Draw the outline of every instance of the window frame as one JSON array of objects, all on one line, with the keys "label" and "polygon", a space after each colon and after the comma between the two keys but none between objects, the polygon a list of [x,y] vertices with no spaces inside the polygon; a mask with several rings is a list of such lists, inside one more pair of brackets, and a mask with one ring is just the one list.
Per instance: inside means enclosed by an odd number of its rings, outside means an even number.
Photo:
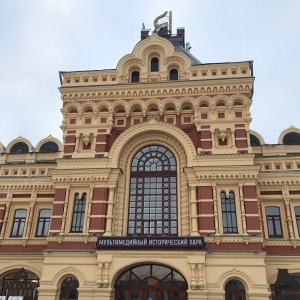
[{"label": "window frame", "polygon": [[[282,238],[284,237],[283,230],[283,225],[281,219],[281,211],[280,206],[269,205],[265,207],[266,228],[269,239],[270,238]],[[267,213],[267,209],[270,208],[274,208],[278,209],[279,214],[277,215],[272,214],[268,215]],[[270,234],[269,221],[271,221],[272,225],[272,229],[274,234]],[[276,224],[278,225],[279,224],[280,226],[281,234],[275,234],[277,233],[277,229]]]},{"label": "window frame", "polygon": [[159,58],[155,56],[156,57],[152,57],[150,61],[150,70],[151,74],[153,72],[159,72]]},{"label": "window frame", "polygon": [[[45,237],[48,235],[49,231],[51,215],[52,212],[51,209],[45,208],[41,208],[43,209],[39,209],[39,211],[36,228],[36,232],[35,236],[38,237]],[[43,211],[49,211],[49,217],[41,217],[42,210]],[[39,229],[41,223],[42,227],[41,234],[39,234]],[[47,229],[47,233],[46,231]]]},{"label": "window frame", "polygon": [[[76,292],[76,300],[78,299],[78,294],[79,282],[77,278],[73,276],[69,275],[71,276],[65,277],[60,286],[60,294],[59,299],[69,300],[70,294],[69,295],[70,290],[75,290]],[[74,286],[73,284],[69,285],[64,285],[64,284],[68,279],[72,279],[70,280],[75,282]],[[63,293],[64,290],[67,293],[64,295],[62,295]]]},{"label": "window frame", "polygon": [[[179,72],[177,68],[171,68],[169,71],[169,80],[171,81],[175,81],[179,80]],[[173,71],[176,71],[177,78],[173,78],[171,77],[175,75],[170,73]]]},{"label": "window frame", "polygon": [[[238,216],[238,211],[236,203],[236,193],[232,190],[229,191],[229,197],[227,197],[226,193],[223,189],[220,193],[220,209],[222,217],[222,230],[223,234],[238,234],[239,232],[239,224],[237,216]],[[228,220],[229,220],[228,216],[230,216],[230,221],[232,225],[233,215],[235,216],[235,222],[236,223],[231,226],[224,226],[225,222],[225,220],[227,224],[229,223]],[[223,204],[226,204],[226,210],[223,210]],[[230,210],[227,210],[227,205],[229,204],[230,206]],[[227,232],[228,228],[232,228],[232,231],[228,231]],[[234,212],[232,209],[232,205],[234,205]],[[223,203],[223,199],[222,196],[224,196],[224,199],[225,203]],[[230,199],[230,203],[226,203],[226,201],[229,201]],[[225,219],[224,216],[226,216],[226,220]],[[227,230],[224,229],[227,228]]]},{"label": "window frame", "polygon": [[[27,209],[21,208],[19,208],[15,210],[14,217],[13,221],[12,226],[10,237],[17,238],[22,238],[26,229],[27,213]],[[24,216],[20,217],[17,217],[17,212],[21,212],[19,211],[25,211],[25,218]],[[14,235],[14,230],[15,226],[17,226],[16,232]],[[21,228],[21,233],[20,231]]]},{"label": "window frame", "polygon": [[[131,73],[130,78],[130,82],[133,83],[139,83],[140,81],[140,71],[138,70],[133,70]],[[135,79],[138,78],[138,80],[133,80],[135,77]],[[138,77],[137,75],[138,73]]]},{"label": "window frame", "polygon": [[[87,193],[83,192],[81,198],[79,192],[75,192],[77,193],[74,193],[73,199],[72,215],[70,227],[70,233],[83,233],[84,229],[85,221],[86,203],[87,197]],[[84,200],[84,204],[79,202]]]},{"label": "window frame", "polygon": [[[295,206],[293,207],[294,209],[295,223],[298,235],[299,238],[300,236],[300,205]],[[299,214],[296,213],[296,209],[298,208],[299,210]]]},{"label": "window frame", "polygon": [[[226,300],[229,293],[230,298],[228,299],[232,299],[232,297],[230,295],[234,294],[236,300],[240,299],[240,296],[242,293],[244,300],[248,299],[246,297],[246,290],[245,286],[240,280],[233,278],[229,280],[228,280],[225,285],[224,288],[225,294],[225,298]],[[238,284],[242,286],[244,288],[236,287],[227,288],[228,284],[232,282],[240,283]]]},{"label": "window frame", "polygon": [[[170,148],[157,144],[151,144],[141,148],[137,151],[135,153],[130,160],[128,171],[128,190],[127,195],[128,195],[127,218],[127,227],[124,234],[128,236],[179,236],[179,214],[178,199],[179,195],[178,188],[179,181],[178,170],[178,159]],[[153,171],[144,171],[145,175],[138,174],[139,172],[132,171],[133,161],[140,152],[149,147],[161,147],[170,153],[175,162],[175,170],[171,171],[165,171],[171,173],[166,177],[175,178],[175,183],[172,180],[169,181],[169,192],[175,184],[175,193],[176,194],[167,194],[176,198],[172,200],[168,200],[170,206],[168,206],[170,210],[169,215],[168,224],[169,232],[164,232],[165,226],[162,226],[162,230],[160,234],[159,224],[156,223],[160,221],[163,222],[162,219],[151,219],[151,208],[158,209],[159,207],[156,203],[155,206],[151,207],[152,200],[149,198],[149,230],[147,234],[147,227],[145,223],[148,219],[144,218],[145,214],[147,214],[146,208],[147,208],[146,203],[144,200],[146,196],[145,185],[148,184],[156,184],[158,190],[159,186],[158,180],[152,183],[152,178],[164,178],[160,171],[155,171],[156,175],[151,177],[151,174],[145,174]],[[137,206],[139,201],[137,196],[142,196],[142,206],[141,232],[137,232],[136,224],[139,220],[137,214],[133,209],[133,205]],[[142,191],[142,195],[138,195],[138,184],[142,184]],[[135,184],[136,194],[133,194],[132,189]],[[150,226],[150,222],[155,222],[154,228]],[[144,178],[142,183],[137,182],[140,178]],[[150,183],[146,183],[146,179],[150,178]],[[173,218],[172,214],[176,214],[176,219],[171,219]],[[163,219],[164,212],[159,213]],[[157,197],[154,202],[158,203]],[[132,181],[136,178],[136,182]],[[148,195],[152,196],[152,192]],[[156,210],[154,214],[157,214]],[[135,224],[131,223],[129,222],[134,222]],[[176,224],[170,222],[176,222]],[[174,227],[176,229],[175,233]]]}]

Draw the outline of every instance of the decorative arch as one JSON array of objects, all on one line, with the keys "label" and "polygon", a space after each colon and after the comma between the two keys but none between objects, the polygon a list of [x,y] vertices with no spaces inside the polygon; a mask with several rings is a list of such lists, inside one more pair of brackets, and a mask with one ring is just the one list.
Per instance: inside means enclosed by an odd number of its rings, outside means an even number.
[{"label": "decorative arch", "polygon": [[193,111],[196,104],[195,100],[193,98],[189,97],[184,97],[180,99],[179,98],[178,105],[179,106],[181,110],[186,106],[190,106]]},{"label": "decorative arch", "polygon": [[243,104],[241,105],[246,105],[247,102],[250,101],[248,97],[242,94],[235,94],[229,97],[229,98],[233,106],[235,102],[240,102]]},{"label": "decorative arch", "polygon": [[[22,267],[26,270],[30,272],[36,274],[40,279],[42,275],[42,270],[36,267],[29,263],[26,263],[25,261],[23,262],[22,263]],[[0,277],[2,277],[8,274],[8,273],[17,271],[21,268],[19,264],[13,266],[11,265],[3,268],[1,271]]]},{"label": "decorative arch", "polygon": [[206,109],[211,107],[212,103],[212,99],[206,96],[202,97],[200,97],[196,100],[198,104],[198,107],[201,109],[202,108]]},{"label": "decorative arch", "polygon": [[89,101],[87,102],[83,104],[82,104],[81,108],[81,112],[84,113],[93,113],[95,109],[95,104]]},{"label": "decorative arch", "polygon": [[249,276],[245,273],[241,271],[234,268],[233,268],[220,276],[218,280],[218,286],[222,287],[223,291],[225,288],[225,286],[228,281],[234,279],[238,280],[242,282],[245,288],[246,292],[250,290],[249,289],[253,288],[253,282]]},{"label": "decorative arch", "polygon": [[178,69],[178,73],[182,76],[184,75],[182,71],[189,69],[191,65],[191,62],[187,55],[175,50],[173,44],[168,40],[159,36],[154,33],[148,38],[143,40],[136,44],[133,50],[133,53],[125,56],[121,58],[117,65],[117,70],[123,82],[127,82],[131,71],[135,68],[141,73],[148,73],[150,70],[150,60],[156,56],[159,60],[159,72],[164,72],[169,71],[172,64],[175,64]]},{"label": "decorative arch", "polygon": [[4,298],[10,298],[9,296],[19,295],[24,297],[24,299],[33,299],[33,300],[37,299],[37,289],[39,285],[39,276],[32,272],[21,267],[17,269],[11,270],[1,275],[0,283],[1,289],[0,291],[2,296],[7,296]]},{"label": "decorative arch", "polygon": [[166,139],[167,138],[177,143],[183,150],[186,156],[188,165],[195,159],[197,155],[196,150],[191,140],[187,134],[183,131],[174,125],[163,122],[158,121],[153,118],[151,118],[148,122],[144,122],[130,127],[119,136],[113,144],[111,150],[109,154],[109,159],[117,168],[118,162],[125,148],[128,148],[128,143],[133,141],[137,142],[138,138],[142,137],[146,134],[148,134],[151,132],[156,132],[161,135],[166,135]]},{"label": "decorative arch", "polygon": [[281,144],[283,144],[283,140],[285,136],[289,133],[295,133],[300,134],[300,129],[293,126],[290,126],[290,127],[282,131],[279,137],[278,143]]},{"label": "decorative arch", "polygon": [[[63,147],[61,142],[57,139],[55,138],[51,135],[49,135],[49,136],[43,139],[37,144],[36,148],[36,152],[41,152],[41,147],[47,143],[55,143],[57,145],[58,149],[58,151],[62,151],[62,147]],[[50,151],[42,151],[45,152],[52,152]]]},{"label": "decorative arch", "polygon": [[132,101],[129,105],[128,107],[128,111],[131,113],[134,113],[134,110],[139,109],[137,110],[141,110],[141,112],[143,111],[144,107],[141,105],[143,105],[142,102],[141,102],[137,100],[136,101]]},{"label": "decorative arch", "polygon": [[67,114],[71,113],[72,110],[76,110],[77,112],[75,113],[78,113],[80,109],[80,104],[79,104],[75,102],[71,102],[69,103],[61,109],[61,112]]},{"label": "decorative arch", "polygon": [[121,108],[123,108],[126,113],[128,107],[128,103],[126,101],[122,100],[121,101],[117,101],[115,102],[111,105],[111,109],[114,115],[116,112],[116,111],[120,109]]},{"label": "decorative arch", "polygon": [[80,286],[87,281],[83,273],[77,269],[70,265],[70,266],[64,268],[56,272],[54,277],[53,280],[54,285],[59,289],[64,279],[70,276],[73,277],[75,277],[78,281]]},{"label": "decorative arch", "polygon": [[224,99],[220,99],[222,100],[218,100],[215,102],[215,106],[219,108],[226,108],[228,104],[226,100]]},{"label": "decorative arch", "polygon": [[265,142],[262,136],[257,132],[253,130],[251,130],[250,129],[249,134],[254,136],[259,140],[260,144],[260,145],[264,145],[265,143]]},{"label": "decorative arch", "polygon": [[[30,152],[34,150],[33,146],[32,145],[29,140],[26,139],[21,136],[19,136],[19,137],[10,142],[7,147],[7,153],[11,153],[12,148],[17,144],[20,143],[20,147],[22,143],[22,145],[26,145],[28,147],[28,151],[26,152],[19,152],[22,154]],[[25,147],[24,150],[26,150]]]},{"label": "decorative arch", "polygon": [[95,107],[97,108],[95,108],[97,112],[104,113],[104,112],[106,113],[110,111],[111,107],[110,103],[104,102],[105,103],[101,102]]},{"label": "decorative arch", "polygon": [[[175,292],[179,297],[181,299],[187,299],[187,293],[188,285],[186,280],[182,274],[176,270],[165,265],[155,264],[149,264],[137,265],[125,270],[120,274],[118,276],[115,281],[116,299],[119,299],[125,293],[130,296],[130,299],[136,298],[139,299],[147,299],[151,298],[158,299],[158,294],[162,295],[166,294],[168,298],[173,299]],[[149,293],[149,287],[151,290],[151,296]],[[135,282],[139,282],[138,286]]]},{"label": "decorative arch", "polygon": [[[124,226],[127,222],[124,216],[124,210],[126,210],[128,205],[127,196],[129,193],[129,173],[131,161],[134,153],[143,147],[150,145],[161,145],[169,149],[176,156],[178,170],[182,170],[192,158],[196,156],[196,152],[190,139],[183,131],[172,125],[157,121],[151,118],[150,121],[132,126],[120,135],[112,146],[109,158],[113,165],[123,170],[127,176],[120,176],[118,183],[118,188],[116,196],[115,222],[114,235],[122,236],[124,233]],[[190,226],[188,217],[189,213],[188,193],[187,186],[187,180],[185,174],[179,171],[178,178],[178,202],[180,198],[180,205],[178,203],[179,235],[190,235]]]}]

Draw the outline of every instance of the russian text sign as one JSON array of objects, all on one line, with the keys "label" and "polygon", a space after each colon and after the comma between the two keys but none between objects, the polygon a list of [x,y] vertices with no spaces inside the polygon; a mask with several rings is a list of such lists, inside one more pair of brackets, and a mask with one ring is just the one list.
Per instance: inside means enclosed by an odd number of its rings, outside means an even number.
[{"label": "russian text sign", "polygon": [[127,249],[150,248],[154,248],[179,249],[184,249],[203,250],[206,248],[203,237],[111,237],[103,236],[98,238],[96,246],[97,249]]}]

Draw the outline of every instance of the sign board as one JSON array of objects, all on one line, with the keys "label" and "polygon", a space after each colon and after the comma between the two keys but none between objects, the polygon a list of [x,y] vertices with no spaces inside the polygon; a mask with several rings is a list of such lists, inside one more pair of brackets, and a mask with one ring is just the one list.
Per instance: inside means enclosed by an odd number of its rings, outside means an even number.
[{"label": "sign board", "polygon": [[98,238],[96,245],[96,249],[140,249],[145,248],[149,249],[153,248],[153,250],[160,249],[176,250],[179,249],[189,249],[194,251],[201,250],[205,250],[206,246],[204,242],[204,237],[114,237],[102,236]]}]

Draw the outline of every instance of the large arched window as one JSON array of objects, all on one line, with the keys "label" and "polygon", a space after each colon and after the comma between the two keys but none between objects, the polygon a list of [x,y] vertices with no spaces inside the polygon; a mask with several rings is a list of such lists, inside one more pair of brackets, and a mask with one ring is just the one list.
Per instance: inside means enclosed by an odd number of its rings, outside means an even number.
[{"label": "large arched window", "polygon": [[158,58],[154,57],[156,58],[152,58],[151,61],[151,72],[158,72],[159,70],[159,62]]},{"label": "large arched window", "polygon": [[144,265],[135,267],[127,271],[120,275],[115,284],[116,294],[115,299],[149,299],[185,300],[187,299],[187,295],[186,291],[188,287],[187,283],[181,274],[170,268],[164,266],[152,264],[154,265]]},{"label": "large arched window", "polygon": [[79,283],[77,279],[73,277],[67,277],[63,282],[61,286],[60,300],[77,300],[78,298],[78,293],[77,288],[79,287]]},{"label": "large arched window", "polygon": [[16,299],[12,296],[17,296],[24,297],[20,299],[24,299],[37,300],[37,289],[39,285],[39,277],[33,273],[22,268],[20,270],[11,272],[0,279],[0,293],[1,299]]},{"label": "large arched window", "polygon": [[71,228],[71,232],[83,232],[84,219],[85,215],[86,199],[86,193],[83,194],[81,198],[80,197],[78,193],[75,194],[74,205],[73,214]]},{"label": "large arched window", "polygon": [[222,213],[223,229],[223,233],[237,233],[238,231],[237,226],[236,211],[235,200],[235,196],[233,192],[229,192],[229,197],[227,197],[225,192],[221,192],[221,199]]},{"label": "large arched window", "polygon": [[169,150],[162,146],[148,146],[140,150],[133,158],[131,168],[130,193],[129,203],[128,224],[128,235],[138,235],[142,236],[147,235],[161,236],[166,235],[177,235],[177,174],[176,161],[174,156]]},{"label": "large arched window", "polygon": [[240,281],[236,280],[229,280],[225,286],[225,300],[245,300],[246,298],[245,294],[245,290],[244,286]]}]

